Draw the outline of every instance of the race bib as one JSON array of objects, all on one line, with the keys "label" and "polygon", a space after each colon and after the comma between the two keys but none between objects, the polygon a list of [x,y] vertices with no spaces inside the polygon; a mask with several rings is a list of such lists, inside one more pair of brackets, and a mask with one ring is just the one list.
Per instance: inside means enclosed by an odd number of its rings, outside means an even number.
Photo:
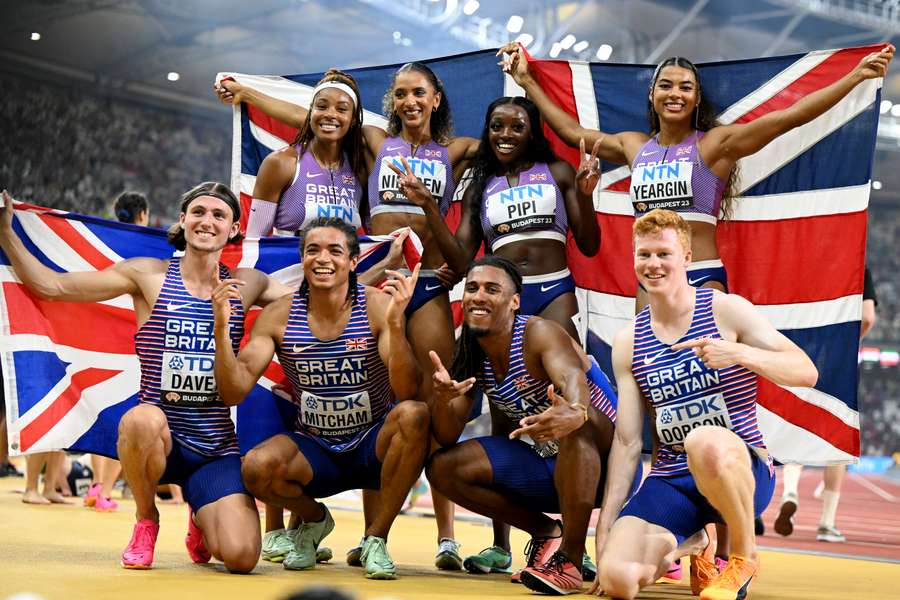
[{"label": "race bib", "polygon": [[728,412],[723,394],[719,393],[688,401],[677,405],[661,407],[656,410],[656,429],[661,443],[672,446],[678,451],[683,451],[684,440],[693,429],[703,425],[719,426],[732,430],[732,423]]},{"label": "race bib", "polygon": [[336,398],[332,397],[326,398],[305,391],[301,393],[300,412],[301,423],[308,432],[314,435],[325,437],[335,437],[350,436],[367,429],[371,426],[373,420],[370,399],[367,391]]},{"label": "race bib", "polygon": [[[412,172],[425,186],[436,200],[440,200],[443,196],[447,181],[445,164],[440,161],[410,157],[406,157],[406,161]],[[393,164],[402,171],[405,169],[399,156],[389,156],[382,158],[378,174],[378,199],[384,203],[409,203],[408,199],[399,189],[399,176],[388,166]]]},{"label": "race bib", "polygon": [[661,163],[636,166],[632,172],[630,194],[635,213],[641,214],[657,208],[662,209],[679,210],[690,209],[694,206],[692,186],[692,177],[693,163],[689,161],[673,161]]},{"label": "race bib", "polygon": [[176,405],[200,405],[216,403],[220,402],[213,370],[214,362],[214,357],[207,354],[194,354],[179,352],[163,352],[162,361],[162,374],[160,388],[161,402]]},{"label": "race bib", "polygon": [[549,184],[525,184],[488,195],[485,210],[489,222],[494,232],[499,235],[514,233],[535,229],[544,229],[553,225],[556,211],[556,188]]}]

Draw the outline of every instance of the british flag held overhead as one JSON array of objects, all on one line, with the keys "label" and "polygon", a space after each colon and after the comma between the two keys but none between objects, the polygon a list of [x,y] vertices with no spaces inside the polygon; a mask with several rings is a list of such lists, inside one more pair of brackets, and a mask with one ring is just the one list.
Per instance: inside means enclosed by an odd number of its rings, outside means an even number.
[{"label": "british flag held overhead", "polygon": [[[140,380],[139,363],[134,353],[135,315],[130,295],[99,303],[46,302],[33,295],[20,283],[6,256],[0,251],[0,350],[11,454],[23,454],[66,448],[116,457],[117,425],[122,414],[136,404]],[[174,249],[167,243],[165,231],[24,204],[15,204],[13,228],[25,245],[44,265],[59,272],[101,270],[121,260],[141,256],[165,259],[171,257]],[[271,388],[285,380],[280,366],[274,361],[245,401],[232,411],[242,452],[284,429],[284,423],[294,423],[293,405],[283,400],[273,401]],[[249,243],[259,267],[288,284],[297,283],[301,272],[296,238],[270,238]],[[387,254],[393,236],[361,237],[362,270]],[[412,235],[403,245],[407,264],[413,266],[422,254],[419,240]],[[242,246],[228,246],[222,260],[233,267],[242,257]],[[247,332],[259,310],[249,311]]]},{"label": "british flag held overhead", "polygon": [[[867,80],[825,114],[775,140],[758,153],[741,161],[740,193],[731,220],[719,225],[718,241],[732,291],[750,299],[785,334],[800,345],[814,360],[821,374],[815,389],[782,388],[761,380],[758,415],[768,446],[780,461],[819,465],[853,461],[859,454],[859,419],[857,409],[857,354],[869,188],[882,80]],[[609,346],[615,332],[633,317],[636,282],[630,265],[632,209],[627,194],[630,172],[627,166],[607,165],[593,200],[603,236],[600,254],[591,260],[581,256],[570,239],[569,262],[579,287],[578,294],[588,347],[609,374]],[[787,107],[810,92],[830,84],[852,70],[863,56],[882,48],[873,46],[780,57],[699,64],[704,93],[716,106],[721,123],[748,122],[769,111]],[[551,97],[586,126],[612,132],[631,130],[647,131],[646,101],[653,66],[534,60],[532,68]],[[426,61],[444,82],[458,135],[480,136],[486,107],[496,96],[521,94],[521,89],[498,71],[493,51]],[[245,105],[234,109],[232,184],[248,205],[259,165],[268,153],[293,139],[294,130]],[[319,73],[280,77],[224,74],[270,95],[308,107]],[[383,126],[382,97],[397,64],[350,71],[359,83],[367,123]],[[578,151],[566,147],[548,130],[557,154],[575,164]],[[452,208],[447,220],[458,220],[458,207]]]}]

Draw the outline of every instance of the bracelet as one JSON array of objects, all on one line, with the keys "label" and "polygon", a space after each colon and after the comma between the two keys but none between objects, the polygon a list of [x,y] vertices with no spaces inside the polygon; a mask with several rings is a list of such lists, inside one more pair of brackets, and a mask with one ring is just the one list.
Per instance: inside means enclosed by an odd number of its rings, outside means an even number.
[{"label": "bracelet", "polygon": [[584,420],[583,422],[587,422],[589,418],[588,411],[586,406],[580,402],[573,402],[570,406],[575,409],[579,409],[583,412]]}]

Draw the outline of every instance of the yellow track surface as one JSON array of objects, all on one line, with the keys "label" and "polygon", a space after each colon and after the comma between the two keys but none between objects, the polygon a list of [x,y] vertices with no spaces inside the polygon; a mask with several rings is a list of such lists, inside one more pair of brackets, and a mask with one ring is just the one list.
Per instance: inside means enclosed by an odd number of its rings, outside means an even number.
[{"label": "yellow track surface", "polygon": [[[527,588],[509,583],[506,575],[477,576],[439,571],[433,567],[436,531],[433,519],[400,515],[393,528],[388,547],[398,566],[398,581],[366,581],[361,569],[347,566],[343,559],[346,550],[357,544],[363,529],[361,512],[340,508],[347,503],[332,503],[337,528],[323,543],[334,550],[335,560],[308,572],[289,572],[275,564],[261,561],[251,576],[228,575],[220,564],[192,565],[183,545],[187,514],[186,506],[160,505],[161,527],[152,571],[126,571],[119,566],[119,555],[129,539],[133,522],[133,503],[121,500],[119,513],[103,514],[82,507],[80,503],[67,506],[33,506],[21,504],[22,479],[0,479],[0,599],[26,591],[51,600],[176,600],[180,598],[226,600],[276,600],[304,587],[315,585],[336,586],[361,598],[436,599],[450,600],[536,597]],[[807,600],[900,598],[898,565],[795,554],[763,552],[763,569],[749,596],[755,600]],[[491,544],[491,529],[482,525],[458,522],[455,529],[465,557]],[[639,598],[690,598],[686,571],[683,585],[656,585],[644,591]],[[525,535],[513,532],[514,567],[521,566]]]}]

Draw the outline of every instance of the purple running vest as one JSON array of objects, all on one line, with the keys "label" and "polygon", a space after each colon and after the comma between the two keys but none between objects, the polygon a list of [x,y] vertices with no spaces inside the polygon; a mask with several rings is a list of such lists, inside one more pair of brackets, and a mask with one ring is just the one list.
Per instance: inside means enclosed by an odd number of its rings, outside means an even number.
[{"label": "purple running vest", "polygon": [[643,145],[637,154],[632,165],[630,195],[635,214],[639,216],[656,208],[668,209],[678,212],[688,221],[697,221],[715,224],[718,218],[723,194],[726,182],[714,174],[699,155],[698,143],[705,133],[697,130],[679,144],[668,146],[659,145],[658,136],[654,136]]},{"label": "purple running vest", "polygon": [[388,165],[392,163],[404,171],[400,157],[405,157],[414,175],[420,179],[438,203],[442,215],[446,215],[456,186],[447,148],[432,140],[417,147],[416,152],[412,153],[412,145],[398,136],[386,138],[379,149],[372,172],[368,180],[368,196],[371,215],[400,212],[424,215],[424,211],[410,202],[398,189],[398,176]]},{"label": "purple running vest", "polygon": [[565,244],[568,225],[566,211],[562,195],[547,163],[535,163],[532,167],[519,173],[517,186],[510,187],[506,176],[492,176],[486,182],[481,201],[481,222],[485,240],[492,252],[508,243],[525,239],[555,239]]},{"label": "purple running vest", "polygon": [[[339,169],[333,171],[322,167],[316,160],[311,151],[307,150],[299,158],[294,180],[288,188],[283,192],[278,204],[274,225],[276,229],[293,232],[300,230],[311,221],[319,217],[337,217],[358,228],[362,225],[358,207],[362,196],[362,187],[352,170],[348,156],[344,155]],[[301,149],[298,144],[295,148],[299,157]]]},{"label": "purple running vest", "polygon": [[[180,259],[170,259],[163,285],[148,319],[135,334],[135,346],[141,369],[140,402],[158,406],[166,416],[171,434],[176,441],[199,454],[214,456],[239,453],[230,409],[220,401],[213,370],[215,356],[214,321],[211,301],[195,298],[185,288],[180,269]],[[244,331],[244,312],[240,301],[232,299],[231,303],[230,334],[233,351],[237,354]],[[231,277],[229,269],[220,263],[219,275],[222,280]]]},{"label": "purple running vest", "polygon": [[[655,416],[655,430],[659,444],[650,476],[688,473],[687,458],[683,446],[685,437],[692,429],[702,425],[722,426],[732,431],[750,446],[765,449],[763,438],[758,428],[756,411],[757,375],[739,364],[723,369],[712,369],[704,365],[689,347],[677,352],[657,338],[652,330],[650,309],[648,305],[636,316],[632,365],[633,376]],[[707,288],[695,288],[695,304],[690,328],[677,342],[704,337],[721,340],[712,309],[714,290]]]}]

